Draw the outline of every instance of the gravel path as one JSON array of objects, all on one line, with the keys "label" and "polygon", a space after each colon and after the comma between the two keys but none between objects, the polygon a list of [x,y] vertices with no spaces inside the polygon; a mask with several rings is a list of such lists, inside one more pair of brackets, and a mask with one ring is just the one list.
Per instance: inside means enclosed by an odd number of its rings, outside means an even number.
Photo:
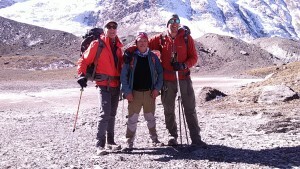
[{"label": "gravel path", "polygon": [[[140,116],[135,144],[136,149],[131,153],[113,152],[105,156],[95,156],[95,134],[97,126],[98,110],[97,95],[94,87],[88,87],[83,93],[76,131],[72,132],[74,117],[77,107],[80,92],[78,88],[70,88],[53,90],[45,88],[39,91],[22,91],[16,92],[1,90],[0,97],[0,168],[124,168],[300,168],[300,139],[299,128],[300,120],[299,116],[300,108],[296,108],[299,102],[287,103],[293,105],[254,105],[247,103],[239,103],[222,99],[200,104],[196,107],[203,140],[209,144],[209,149],[198,149],[186,145],[186,139],[183,133],[183,146],[173,147],[151,147],[145,120]],[[201,87],[214,84],[231,93],[239,86],[250,82],[245,80],[243,84],[235,80],[220,80],[209,83],[204,79],[193,79],[196,93],[200,91]],[[126,102],[119,103],[116,125],[116,142],[125,146],[126,117]],[[158,98],[156,115],[157,119],[157,127],[159,138],[162,142],[167,143],[168,137],[164,122],[163,108]]]}]

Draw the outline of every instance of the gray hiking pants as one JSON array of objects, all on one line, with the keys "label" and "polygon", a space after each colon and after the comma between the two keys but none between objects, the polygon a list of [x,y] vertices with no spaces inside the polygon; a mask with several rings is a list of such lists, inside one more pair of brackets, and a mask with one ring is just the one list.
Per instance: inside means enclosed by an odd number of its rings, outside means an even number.
[{"label": "gray hiking pants", "polygon": [[[198,120],[195,107],[196,106],[195,99],[195,94],[193,89],[192,82],[190,78],[184,80],[180,80],[180,86],[182,102],[186,119],[186,121],[190,134],[189,132],[192,142],[197,142],[201,140],[200,133],[200,128],[198,122]],[[164,111],[166,127],[168,129],[170,136],[171,136],[177,139],[178,137],[176,118],[175,111],[175,98],[177,102],[177,81],[164,81],[164,85],[162,91],[161,99],[164,107]],[[179,105],[176,103],[177,107]]]},{"label": "gray hiking pants", "polygon": [[107,140],[108,144],[110,144],[114,143],[114,134],[115,122],[115,118],[117,111],[118,103],[119,101],[120,87],[110,87],[109,89],[106,87],[100,86],[99,89],[99,93],[100,113],[100,119],[98,123],[98,127],[97,138],[98,141],[96,146],[104,147],[106,142],[106,133],[107,135]]}]

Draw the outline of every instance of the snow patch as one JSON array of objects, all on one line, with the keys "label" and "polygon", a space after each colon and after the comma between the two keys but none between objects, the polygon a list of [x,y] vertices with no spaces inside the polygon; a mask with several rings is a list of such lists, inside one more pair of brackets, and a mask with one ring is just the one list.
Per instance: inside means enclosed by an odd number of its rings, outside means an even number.
[{"label": "snow patch", "polygon": [[43,41],[41,38],[38,38],[38,39],[31,41],[28,43],[28,46],[33,46]]}]

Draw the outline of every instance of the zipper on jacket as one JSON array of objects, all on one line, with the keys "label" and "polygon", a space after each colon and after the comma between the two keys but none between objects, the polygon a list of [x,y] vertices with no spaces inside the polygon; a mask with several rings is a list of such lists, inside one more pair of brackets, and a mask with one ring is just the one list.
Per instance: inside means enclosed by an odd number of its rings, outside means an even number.
[{"label": "zipper on jacket", "polygon": [[175,49],[175,45],[174,42],[175,38],[170,37],[172,38],[172,49],[171,60],[171,64],[175,62],[177,62],[177,53]]}]

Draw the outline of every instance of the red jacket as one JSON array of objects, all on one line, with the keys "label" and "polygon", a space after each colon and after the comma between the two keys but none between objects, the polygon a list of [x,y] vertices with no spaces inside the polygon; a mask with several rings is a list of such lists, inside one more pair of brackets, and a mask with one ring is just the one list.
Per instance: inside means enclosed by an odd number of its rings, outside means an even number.
[{"label": "red jacket", "polygon": [[[177,56],[178,62],[180,62],[185,63],[188,68],[192,67],[193,66],[197,63],[198,56],[197,55],[193,38],[189,35],[188,36],[188,50],[185,42],[184,37],[184,33],[185,33],[183,29],[179,29],[177,35],[174,40],[168,35],[162,35],[164,39],[163,42],[165,43],[161,45],[161,34],[155,36],[149,40],[149,48],[152,50],[159,50],[161,53],[161,58],[162,64],[164,71],[164,80],[167,80],[172,81],[176,80],[176,75],[174,70],[173,72],[173,68],[171,65],[172,49],[174,45],[174,51],[177,52]],[[184,79],[188,77],[189,69],[187,69],[179,71],[179,79]]]},{"label": "red jacket", "polygon": [[[103,35],[100,36],[104,43],[104,48],[103,48],[98,60],[98,66],[97,64],[96,74],[104,74],[110,76],[120,76],[121,68],[123,62],[122,51],[123,44],[120,41],[118,37],[116,37],[116,43],[117,49],[116,53],[118,58],[118,62],[117,69],[115,66],[114,59],[112,51],[110,44],[110,38]],[[81,57],[78,61],[78,75],[85,74],[86,74],[87,65],[91,64],[94,60],[97,51],[98,45],[98,40],[92,41],[88,49],[83,53],[83,57]],[[116,87],[120,86],[120,80],[111,80],[109,83],[107,79],[103,81],[96,81],[96,84],[101,86],[105,86]]]}]

